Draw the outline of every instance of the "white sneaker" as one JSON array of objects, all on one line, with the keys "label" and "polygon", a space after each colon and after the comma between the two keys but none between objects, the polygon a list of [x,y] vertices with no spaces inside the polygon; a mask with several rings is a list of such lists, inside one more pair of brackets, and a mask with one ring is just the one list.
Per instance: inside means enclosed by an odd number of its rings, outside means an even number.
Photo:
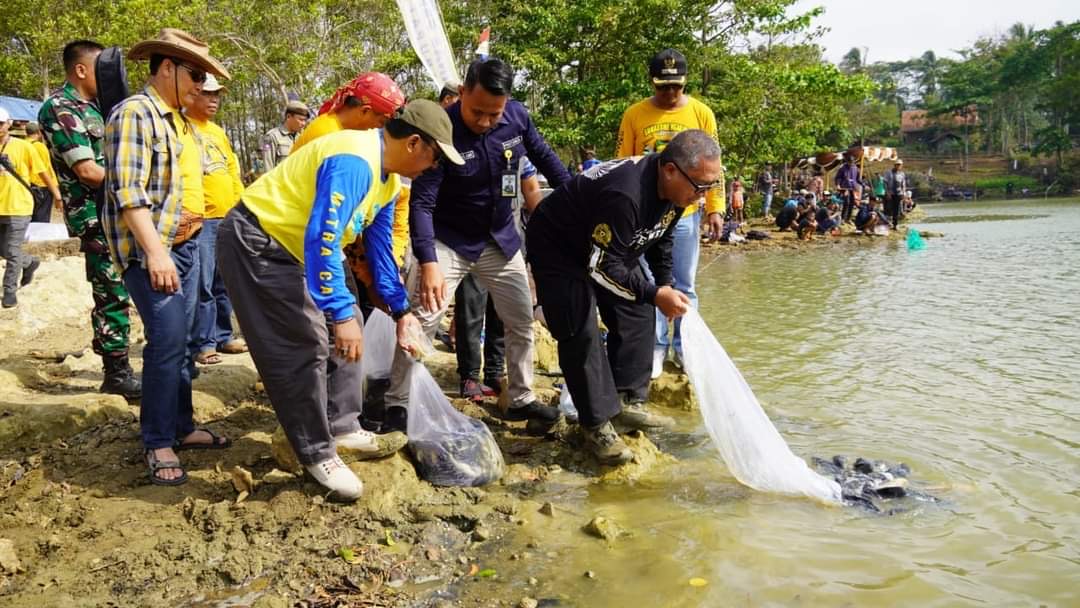
[{"label": "white sneaker", "polygon": [[363,485],[361,481],[345,464],[338,456],[310,465],[305,465],[306,471],[322,485],[333,492],[339,499],[351,502],[356,500],[362,495]]},{"label": "white sneaker", "polygon": [[351,451],[356,458],[362,460],[385,457],[403,448],[408,442],[407,436],[399,432],[394,432],[381,435],[361,429],[342,435],[335,436],[336,447]]},{"label": "white sneaker", "polygon": [[654,349],[651,377],[652,379],[656,379],[662,374],[667,352],[662,349]]}]

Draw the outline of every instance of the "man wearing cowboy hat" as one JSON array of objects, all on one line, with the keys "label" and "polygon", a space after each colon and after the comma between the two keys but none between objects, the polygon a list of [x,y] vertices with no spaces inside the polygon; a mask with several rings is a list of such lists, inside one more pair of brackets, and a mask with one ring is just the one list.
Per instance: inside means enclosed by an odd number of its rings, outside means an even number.
[{"label": "man wearing cowboy hat", "polygon": [[431,100],[417,100],[406,105],[400,117],[390,120],[383,130],[346,130],[326,135],[304,146],[245,190],[243,198],[222,223],[218,242],[219,266],[268,396],[291,446],[307,472],[341,500],[356,500],[362,492],[362,483],[337,455],[337,446],[347,447],[368,458],[382,457],[403,447],[408,440],[400,433],[378,436],[361,428],[358,417],[362,404],[362,332],[356,300],[347,287],[341,247],[359,237],[364,241],[375,290],[396,322],[398,348],[415,350],[410,336],[421,331],[414,316],[391,249],[391,226],[402,177],[413,178],[438,165],[441,157],[458,166],[465,164],[453,144],[453,131],[447,113]]},{"label": "man wearing cowboy hat", "polygon": [[192,420],[191,361],[186,345],[194,322],[198,291],[199,253],[196,237],[204,214],[202,152],[197,133],[180,109],[194,105],[209,72],[228,79],[228,70],[209,54],[207,45],[181,30],[166,28],[154,39],[137,43],[128,53],[129,60],[149,59],[150,73],[148,84],[141,92],[126,98],[111,111],[105,130],[106,201],[102,220],[112,257],[144,323],[147,342],[143,352],[143,383],[154,391],[141,399],[140,418],[144,455],[154,485],[180,485],[188,479],[175,452],[184,449],[213,449],[227,447],[229,442],[205,429],[196,429]]},{"label": "man wearing cowboy hat", "polygon": [[205,205],[203,226],[197,238],[199,247],[200,269],[199,292],[195,328],[190,337],[191,354],[199,364],[213,364],[221,361],[219,353],[235,354],[247,351],[244,341],[233,338],[232,321],[232,307],[220,276],[216,269],[215,243],[218,226],[229,210],[238,202],[243,189],[238,160],[225,131],[212,120],[219,108],[221,95],[225,88],[212,74],[207,74],[202,90],[195,103],[185,108],[185,114],[195,126],[202,140],[203,158],[203,175],[202,182]]},{"label": "man wearing cowboy hat", "polygon": [[98,92],[95,64],[104,47],[92,40],[76,40],[65,45],[62,56],[66,77],[65,84],[42,104],[38,118],[50,150],[53,166],[59,178],[64,204],[64,219],[70,234],[78,238],[85,260],[86,277],[92,288],[94,305],[90,314],[93,331],[92,350],[102,358],[104,377],[100,392],[120,395],[132,401],[141,398],[141,385],[129,362],[130,309],[131,301],[122,279],[110,257],[108,245],[99,219],[98,202],[105,179],[103,143],[105,121],[95,100]]},{"label": "man wearing cowboy hat", "polygon": [[902,211],[902,201],[908,188],[906,176],[902,169],[904,161],[897,159],[892,168],[884,172],[883,179],[885,190],[884,212],[890,219],[893,230],[897,228]]},{"label": "man wearing cowboy hat", "polygon": [[264,135],[261,141],[261,147],[263,166],[263,172],[268,172],[279,164],[289,154],[298,135],[304,128],[310,115],[310,110],[304,103],[298,100],[289,100],[286,105],[283,126],[273,128]]}]

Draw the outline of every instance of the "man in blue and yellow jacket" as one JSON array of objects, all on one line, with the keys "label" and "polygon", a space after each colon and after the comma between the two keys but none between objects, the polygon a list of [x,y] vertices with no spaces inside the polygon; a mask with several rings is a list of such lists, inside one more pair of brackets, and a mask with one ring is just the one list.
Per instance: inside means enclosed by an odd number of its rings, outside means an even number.
[{"label": "man in blue and yellow jacket", "polygon": [[345,131],[329,134],[307,144],[249,187],[221,225],[217,244],[218,266],[271,403],[298,458],[312,476],[343,500],[356,500],[363,490],[360,481],[336,454],[338,444],[374,457],[385,453],[392,440],[362,430],[358,417],[362,403],[360,362],[362,339],[359,310],[347,284],[342,247],[361,237],[373,277],[373,288],[397,323],[398,346],[409,351],[414,346],[408,338],[421,332],[411,310],[392,250],[392,219],[402,176],[412,178],[437,165],[442,156],[456,164],[464,163],[452,144],[452,128],[445,112],[435,103],[419,99],[407,105],[399,118],[389,121],[383,130]]}]

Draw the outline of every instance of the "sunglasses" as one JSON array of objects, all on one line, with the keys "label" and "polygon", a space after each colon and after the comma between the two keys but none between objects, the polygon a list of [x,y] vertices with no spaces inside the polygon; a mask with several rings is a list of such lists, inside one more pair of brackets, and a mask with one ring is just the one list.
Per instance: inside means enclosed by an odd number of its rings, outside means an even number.
[{"label": "sunglasses", "polygon": [[189,65],[183,62],[174,60],[174,63],[179,67],[183,68],[189,72],[191,78],[194,83],[205,83],[207,74],[205,70]]},{"label": "sunglasses", "polygon": [[653,85],[659,91],[668,92],[672,92],[680,90],[684,88],[684,85],[678,84],[665,84],[661,85]]},{"label": "sunglasses", "polygon": [[688,175],[678,164],[673,162],[671,164],[675,166],[676,168],[694,189],[695,194],[701,195],[720,186],[722,182],[719,180],[709,183],[704,184],[700,184]]}]

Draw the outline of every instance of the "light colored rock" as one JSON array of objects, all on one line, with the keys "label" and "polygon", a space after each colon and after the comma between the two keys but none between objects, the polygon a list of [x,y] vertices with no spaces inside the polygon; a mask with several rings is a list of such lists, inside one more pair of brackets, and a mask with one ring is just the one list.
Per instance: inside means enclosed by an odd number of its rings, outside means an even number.
[{"label": "light colored rock", "polygon": [[623,536],[629,536],[630,533],[613,520],[603,516],[596,516],[585,525],[582,529],[588,534],[606,541],[611,542]]},{"label": "light colored rock", "polygon": [[0,571],[10,574],[14,574],[24,571],[21,563],[16,554],[14,544],[10,539],[0,539]]},{"label": "light colored rock", "polygon": [[688,411],[695,411],[699,408],[688,377],[681,373],[663,372],[660,377],[652,380],[649,392],[649,403],[655,405]]}]

